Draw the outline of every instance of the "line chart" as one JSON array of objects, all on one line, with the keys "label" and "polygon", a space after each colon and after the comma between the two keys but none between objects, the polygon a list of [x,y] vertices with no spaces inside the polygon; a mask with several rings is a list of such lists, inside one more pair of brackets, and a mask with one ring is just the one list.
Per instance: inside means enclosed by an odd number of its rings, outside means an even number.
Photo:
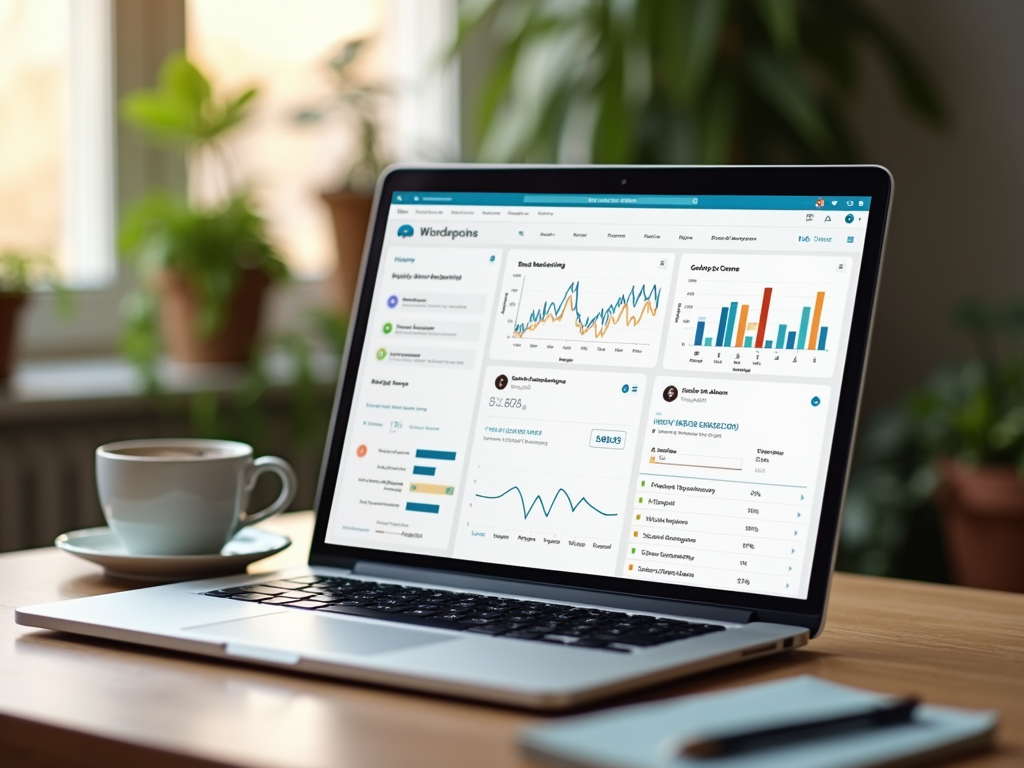
[{"label": "line chart", "polygon": [[[554,302],[546,300],[540,308],[531,310],[523,322],[515,321],[512,336],[520,338],[547,323],[563,323],[567,314],[574,324],[580,336],[587,336],[592,330],[596,339],[604,338],[610,327],[622,323],[626,326],[637,326],[646,315],[655,316],[659,308],[662,290],[656,285],[635,285],[588,317],[581,312],[580,281],[576,280],[569,284],[560,300]],[[523,292],[525,295],[525,279]]]},{"label": "line chart", "polygon": [[512,486],[502,493],[497,495],[475,494],[477,498],[488,500],[499,500],[513,492],[518,496],[523,515],[523,519],[527,520],[535,508],[539,503],[541,511],[545,518],[549,518],[560,496],[564,496],[569,506],[570,512],[575,513],[580,506],[585,505],[598,514],[604,517],[616,517],[617,513],[604,512],[596,507],[584,496],[580,496],[579,500],[574,503],[568,492],[563,488],[559,488],[552,497],[549,504],[545,505],[541,494],[536,495],[528,508],[525,497],[519,486]]},{"label": "line chart", "polygon": [[491,356],[497,359],[553,364],[617,366],[649,369],[657,364],[662,340],[662,330],[667,316],[676,258],[675,254],[600,250],[530,250],[512,250],[506,259],[491,340]]}]

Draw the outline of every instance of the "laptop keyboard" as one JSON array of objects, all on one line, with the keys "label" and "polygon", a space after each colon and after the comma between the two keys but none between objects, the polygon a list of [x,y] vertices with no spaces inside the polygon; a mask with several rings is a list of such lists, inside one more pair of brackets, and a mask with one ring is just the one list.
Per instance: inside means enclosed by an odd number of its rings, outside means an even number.
[{"label": "laptop keyboard", "polygon": [[208,596],[329,613],[350,615],[431,627],[620,652],[628,652],[726,629],[719,625],[689,622],[683,620],[493,596],[333,577],[306,576],[207,592]]}]

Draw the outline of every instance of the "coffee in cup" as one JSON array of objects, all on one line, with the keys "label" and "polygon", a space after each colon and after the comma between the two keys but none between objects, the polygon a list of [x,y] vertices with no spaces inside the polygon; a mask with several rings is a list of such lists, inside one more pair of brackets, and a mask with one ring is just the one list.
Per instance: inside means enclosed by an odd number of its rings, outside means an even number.
[{"label": "coffee in cup", "polygon": [[[96,449],[96,474],[99,496],[104,515],[110,527],[129,553],[151,555],[184,555],[217,553],[241,528],[268,518],[285,509],[295,496],[297,481],[293,468],[280,457],[265,456],[254,459],[251,445],[234,441],[184,438],[134,440],[106,444]],[[282,483],[281,493],[269,507],[254,513],[248,513],[250,496],[258,477],[267,472],[277,473]]]}]

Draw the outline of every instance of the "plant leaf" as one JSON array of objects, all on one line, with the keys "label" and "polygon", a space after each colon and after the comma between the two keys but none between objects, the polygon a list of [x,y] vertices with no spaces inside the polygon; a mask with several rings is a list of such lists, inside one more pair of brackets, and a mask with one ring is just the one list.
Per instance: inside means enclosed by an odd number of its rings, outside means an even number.
[{"label": "plant leaf", "polygon": [[177,52],[169,55],[162,65],[159,77],[160,89],[166,96],[175,98],[198,116],[211,96],[211,86],[205,76],[188,60],[183,52]]},{"label": "plant leaf", "polygon": [[761,18],[768,32],[775,49],[784,53],[791,53],[797,48],[799,41],[799,18],[796,0],[753,0],[753,6]]},{"label": "plant leaf", "polygon": [[789,64],[760,52],[754,52],[747,56],[747,69],[751,82],[760,94],[817,154],[826,155],[835,142],[832,133],[810,88],[797,72]]}]

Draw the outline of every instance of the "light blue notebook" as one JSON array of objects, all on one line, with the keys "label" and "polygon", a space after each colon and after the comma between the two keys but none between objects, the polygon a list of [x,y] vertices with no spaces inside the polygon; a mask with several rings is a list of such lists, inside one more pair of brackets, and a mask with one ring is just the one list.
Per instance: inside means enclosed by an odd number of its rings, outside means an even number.
[{"label": "light blue notebook", "polygon": [[688,739],[719,736],[737,731],[772,727],[862,711],[865,707],[889,701],[890,697],[822,680],[812,676],[802,676],[715,693],[699,694],[650,704],[636,705],[560,720],[555,723],[528,729],[521,734],[520,745],[530,757],[552,765],[597,768],[805,768],[865,768],[869,766],[915,765],[981,749],[989,745],[997,723],[996,713],[927,705],[917,707],[912,724],[845,734],[733,756],[702,759],[677,757],[679,746]]}]

